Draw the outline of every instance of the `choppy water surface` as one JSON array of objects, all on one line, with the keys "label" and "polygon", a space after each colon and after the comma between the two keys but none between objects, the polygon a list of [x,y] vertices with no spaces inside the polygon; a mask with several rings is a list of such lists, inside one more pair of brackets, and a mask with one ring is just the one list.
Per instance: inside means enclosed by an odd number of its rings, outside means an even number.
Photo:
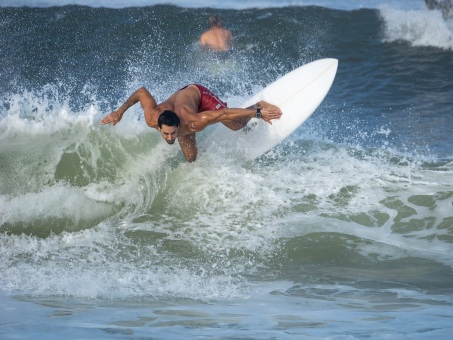
[{"label": "choppy water surface", "polygon": [[[226,59],[200,51],[196,42],[213,10],[206,7],[137,4],[126,8],[105,2],[91,8],[79,5],[52,7],[37,2],[28,7],[0,7],[1,74],[0,95],[0,333],[2,338],[59,338],[196,337],[278,339],[346,337],[351,338],[446,338],[452,332],[453,168],[452,158],[453,124],[451,107],[453,66],[452,23],[439,12],[426,10],[421,2],[388,1],[386,6],[364,6],[345,1],[342,8],[328,2],[289,7],[271,4],[239,10],[233,0],[215,11],[235,34],[234,49]],[[304,63],[327,56],[339,59],[338,73],[330,93],[314,115],[285,142],[254,161],[242,163],[228,152],[202,152],[196,163],[186,163],[178,147],[167,145],[156,132],[148,129],[137,104],[115,128],[98,125],[102,116],[119,106],[137,87],[144,85],[160,100],[188,83],[203,83],[234,107],[267,84]]]}]

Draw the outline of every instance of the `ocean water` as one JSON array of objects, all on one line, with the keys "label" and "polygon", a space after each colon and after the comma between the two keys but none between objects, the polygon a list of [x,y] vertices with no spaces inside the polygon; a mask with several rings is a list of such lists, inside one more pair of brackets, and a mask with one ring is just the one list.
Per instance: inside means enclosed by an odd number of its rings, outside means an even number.
[{"label": "ocean water", "polygon": [[[423,1],[235,1],[156,1],[74,0],[1,0],[0,15],[0,338],[5,339],[191,339],[450,339],[453,326],[453,19],[444,19],[439,11],[427,11]],[[286,141],[254,161],[244,163],[230,153],[202,151],[196,163],[187,164],[178,146],[168,146],[156,131],[147,128],[139,104],[131,108],[118,126],[99,126],[100,119],[120,105],[137,87],[146,86],[159,101],[187,83],[203,83],[232,106],[240,105],[261,88],[295,68],[313,60],[330,57],[339,59],[338,73],[329,94],[314,114]],[[197,43],[211,13],[218,13],[235,38],[232,52],[224,58],[199,50]],[[200,140],[212,132],[212,127],[198,135]]]}]

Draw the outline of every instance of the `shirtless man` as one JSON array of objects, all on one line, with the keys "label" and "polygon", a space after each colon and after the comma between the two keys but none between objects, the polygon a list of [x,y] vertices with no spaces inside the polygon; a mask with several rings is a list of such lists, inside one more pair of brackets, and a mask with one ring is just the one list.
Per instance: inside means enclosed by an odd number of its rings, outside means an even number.
[{"label": "shirtless man", "polygon": [[222,28],[220,19],[217,15],[213,15],[209,17],[209,21],[210,29],[202,34],[200,37],[200,43],[202,47],[205,47],[213,51],[224,52],[229,51],[233,36],[231,31],[227,29]]},{"label": "shirtless man", "polygon": [[261,101],[245,109],[239,108],[230,108],[208,89],[198,84],[191,84],[177,91],[162,103],[158,104],[146,88],[142,87],[132,94],[122,106],[102,119],[101,124],[109,124],[116,125],[121,119],[126,110],[138,102],[141,103],[147,125],[158,130],[169,145],[177,139],[185,157],[189,162],[196,161],[197,151],[195,133],[201,131],[210,125],[220,122],[229,128],[236,131],[244,127],[252,117],[261,118],[268,123],[272,124],[271,120],[280,118],[282,114],[279,108],[266,102]]}]

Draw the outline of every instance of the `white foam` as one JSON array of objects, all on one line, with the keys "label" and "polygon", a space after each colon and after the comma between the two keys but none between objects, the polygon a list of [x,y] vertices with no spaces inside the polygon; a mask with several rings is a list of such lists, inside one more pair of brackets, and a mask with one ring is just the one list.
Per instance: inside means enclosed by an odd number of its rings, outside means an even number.
[{"label": "white foam", "polygon": [[[288,142],[258,160],[244,164],[218,150],[202,154],[195,164],[184,163],[179,148],[162,142],[149,147],[133,132],[137,125],[145,126],[133,113],[117,128],[93,125],[100,115],[95,105],[80,113],[61,110],[65,105],[52,102],[54,109],[49,116],[39,114],[49,103],[39,101],[32,95],[25,95],[26,101],[15,99],[7,117],[0,124],[8,132],[2,141],[23,141],[37,146],[36,150],[49,153],[45,171],[53,175],[61,155],[57,153],[74,144],[91,152],[83,159],[96,172],[109,170],[110,164],[96,163],[103,158],[100,150],[104,143],[109,143],[109,151],[122,162],[112,165],[118,172],[107,179],[93,180],[80,187],[63,182],[48,184],[33,171],[33,191],[27,185],[27,171],[20,178],[26,185],[10,195],[0,196],[1,225],[24,225],[24,235],[0,233],[1,271],[0,285],[11,291],[45,296],[54,294],[90,298],[164,297],[171,296],[199,299],[227,299],[247,296],[247,284],[242,275],[259,271],[264,259],[275,252],[275,243],[280,239],[317,232],[351,235],[361,240],[370,240],[356,245],[356,253],[365,256],[379,254],[384,259],[398,259],[410,256],[417,256],[452,266],[451,245],[435,237],[448,234],[448,229],[438,228],[442,220],[451,216],[452,197],[440,198],[435,194],[451,191],[452,173],[451,164],[446,164],[441,171],[423,169],[418,159],[405,158],[388,150],[368,151],[340,146],[296,135]],[[413,228],[406,233],[393,229],[399,211],[384,202],[394,196],[415,212],[401,221],[436,219],[432,228]],[[60,218],[72,222],[73,229],[61,228],[58,234],[41,239],[27,233],[26,227],[35,228],[34,223]],[[42,126],[27,140],[27,118],[18,113],[28,104],[27,99],[37,108],[33,117]],[[389,217],[383,222],[359,223],[353,217],[372,216],[373,210]],[[419,205],[410,198],[415,195],[433,196],[436,207]],[[38,157],[15,167],[30,169]],[[39,141],[51,138],[56,151]],[[198,261],[192,252],[200,252],[206,259]],[[65,132],[61,141],[52,139],[61,131]],[[146,235],[144,239],[134,238],[134,233]],[[74,124],[73,117],[82,116],[78,124]],[[50,122],[63,124],[55,129]],[[89,219],[102,222],[84,223]],[[70,152],[80,152],[75,146]],[[233,99],[242,103],[242,97]],[[93,130],[91,138],[87,130]]]},{"label": "white foam", "polygon": [[[415,213],[407,218],[421,220],[436,215],[439,223],[450,214],[452,198],[438,199],[437,209],[417,205],[408,198],[415,195],[449,191],[452,171],[436,172],[417,168],[417,162],[393,163],[380,153],[357,156],[356,151],[319,144],[304,149],[296,139],[291,146],[292,152],[283,157],[278,149],[262,160],[246,165],[223,159],[221,154],[204,154],[196,164],[181,163],[173,169],[164,168],[165,177],[155,174],[156,158],[151,155],[139,159],[123,169],[122,184],[117,188],[106,183],[93,183],[82,189],[60,185],[46,188],[38,193],[29,193],[14,198],[2,197],[0,214],[10,222],[21,221],[28,222],[40,216],[51,218],[61,216],[76,220],[84,215],[93,217],[111,214],[111,202],[123,201],[120,211],[93,228],[48,236],[44,239],[23,235],[0,235],[2,286],[10,290],[41,295],[66,295],[84,298],[128,298],[144,296],[161,298],[167,296],[201,299],[232,299],[247,296],[249,287],[242,277],[242,273],[253,273],[260,264],[254,258],[272,254],[274,240],[317,232],[332,232],[369,240],[353,245],[362,256],[380,254],[382,260],[419,256],[452,266],[451,245],[430,236],[447,231],[434,228],[414,229],[409,233],[392,230],[397,211],[381,203],[390,196],[397,196],[409,207],[414,207]],[[173,242],[177,245],[192,245],[209,259],[201,261],[191,260],[178,251],[175,257],[170,248],[162,248],[160,243]],[[390,217],[385,223],[368,226],[341,218],[366,214],[375,210]],[[144,245],[130,235],[134,233],[160,233],[157,243],[152,236]],[[157,190],[163,202],[157,208],[158,216],[150,215]],[[315,198],[311,212],[298,211],[298,205],[310,204],[309,197]],[[350,199],[340,198],[346,187],[352,190]],[[133,221],[149,214],[141,223]],[[240,253],[255,255],[239,257]],[[162,184],[156,190],[156,181]],[[166,160],[156,160],[159,165]]]},{"label": "white foam", "polygon": [[408,42],[414,46],[428,46],[451,50],[453,49],[453,21],[444,19],[440,11],[416,10],[399,10],[391,8],[383,7],[380,12],[385,23],[384,28],[385,35],[384,40],[390,42],[402,40]]},{"label": "white foam", "polygon": [[[0,266],[3,275],[0,279],[2,288],[10,293],[29,292],[36,296],[70,296],[82,298],[96,298],[115,299],[139,297],[145,296],[159,298],[167,296],[200,299],[224,299],[241,297],[246,292],[240,279],[230,275],[214,275],[206,273],[207,269],[196,265],[192,268],[185,263],[181,265],[166,258],[166,253],[162,254],[151,245],[139,250],[131,240],[123,235],[123,231],[106,224],[94,229],[82,230],[76,233],[63,233],[59,235],[51,235],[45,239],[20,235],[0,235],[1,255],[4,260]],[[117,259],[123,257],[123,262]]]},{"label": "white foam", "polygon": [[90,199],[86,196],[82,190],[64,185],[54,185],[56,186],[44,187],[39,192],[33,193],[31,192],[13,197],[2,195],[0,197],[0,225],[21,223],[33,225],[34,220],[46,220],[54,218],[65,219],[78,223],[82,220],[94,219],[102,216],[106,217],[113,213],[113,208],[101,202],[97,202]]},{"label": "white foam", "polygon": [[[437,193],[447,192],[451,191],[452,173],[423,170],[418,167],[418,161],[408,159],[395,164],[389,161],[385,153],[365,154],[361,157],[350,153],[353,150],[332,148],[318,151],[310,151],[300,161],[296,153],[290,154],[281,167],[277,166],[268,177],[261,174],[264,178],[262,182],[273,188],[274,194],[280,200],[272,200],[280,208],[291,208],[300,204],[311,206],[307,197],[317,198],[311,210],[302,214],[298,212],[285,214],[280,220],[280,232],[290,235],[297,234],[304,235],[314,232],[332,232],[352,235],[373,241],[370,247],[364,245],[361,249],[364,255],[379,253],[384,257],[401,258],[410,254],[415,257],[419,256],[443,263],[453,268],[453,262],[450,257],[451,245],[436,238],[449,234],[448,229],[441,228],[441,223],[451,218],[452,197],[439,198]],[[405,218],[401,218],[397,208],[398,204],[394,207],[386,201],[394,198],[413,212]],[[433,227],[416,228],[417,223],[430,220],[435,216]],[[414,197],[419,197],[428,202],[432,197],[433,207],[415,203]],[[379,223],[373,216],[374,211],[387,218]],[[399,231],[394,226],[399,223],[407,224],[408,229]],[[355,221],[361,216],[368,216],[371,220],[364,219],[363,224]],[[384,246],[379,252],[374,242],[381,242]]]}]

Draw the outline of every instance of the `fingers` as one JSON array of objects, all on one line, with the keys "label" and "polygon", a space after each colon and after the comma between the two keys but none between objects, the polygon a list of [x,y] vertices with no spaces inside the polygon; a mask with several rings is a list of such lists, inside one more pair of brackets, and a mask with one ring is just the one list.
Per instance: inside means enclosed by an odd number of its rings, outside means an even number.
[{"label": "fingers", "polygon": [[100,123],[102,125],[108,124],[112,123],[112,126],[116,125],[119,121],[120,119],[121,118],[114,114],[116,113],[111,113],[103,118]]},{"label": "fingers", "polygon": [[272,107],[267,107],[262,110],[263,116],[263,120],[265,120],[268,124],[272,125],[272,120],[281,118],[282,114],[281,110],[278,107],[274,106],[270,106]]},{"label": "fingers", "polygon": [[110,116],[108,116],[104,117],[101,121],[101,125],[103,125],[108,124],[113,122],[113,121]]},{"label": "fingers", "polygon": [[277,119],[281,118],[282,114],[282,112],[278,109],[279,108],[275,109],[271,108],[273,109],[266,109],[265,111],[265,115],[267,119]]}]

